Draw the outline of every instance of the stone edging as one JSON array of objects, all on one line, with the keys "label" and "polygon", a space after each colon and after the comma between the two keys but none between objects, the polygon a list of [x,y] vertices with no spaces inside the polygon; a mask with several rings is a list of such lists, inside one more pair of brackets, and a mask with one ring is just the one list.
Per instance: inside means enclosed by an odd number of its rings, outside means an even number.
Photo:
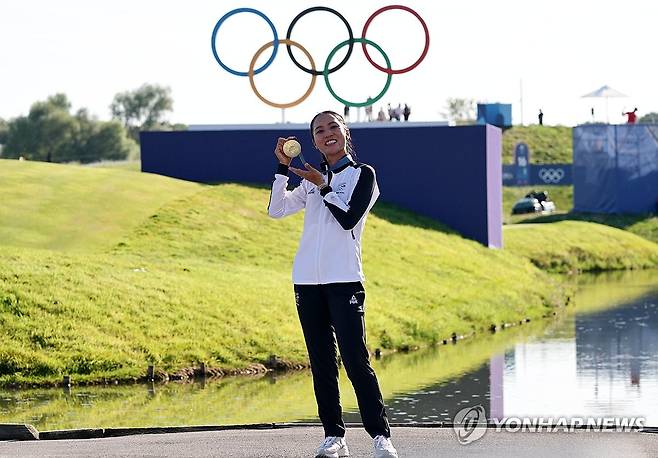
[{"label": "stone edging", "polygon": [[[147,427],[125,428],[107,428],[58,430],[38,432],[32,425],[14,424],[0,424],[0,440],[68,440],[117,437],[148,434],[162,434],[234,430],[275,429],[302,427],[321,427],[320,423],[260,423],[256,424],[230,425],[181,426],[177,427]],[[391,423],[390,426],[394,428],[451,428],[455,425],[450,422],[437,422],[435,423]],[[645,427],[636,431],[638,432],[658,434],[658,427]],[[358,428],[363,426],[359,423],[347,423],[345,427]],[[486,428],[495,428],[495,423],[489,422]],[[587,429],[584,427],[575,429]],[[615,429],[613,427],[604,429]]]}]

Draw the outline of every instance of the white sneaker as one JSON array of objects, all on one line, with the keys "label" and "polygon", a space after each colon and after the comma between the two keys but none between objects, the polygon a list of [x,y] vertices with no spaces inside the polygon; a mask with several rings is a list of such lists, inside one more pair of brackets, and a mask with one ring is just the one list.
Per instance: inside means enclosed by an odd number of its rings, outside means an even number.
[{"label": "white sneaker", "polygon": [[382,435],[378,435],[373,439],[374,447],[374,458],[398,458],[398,454],[396,450],[393,446],[390,439]]},{"label": "white sneaker", "polygon": [[316,458],[323,457],[335,458],[344,457],[348,457],[349,453],[347,445],[344,437],[328,436],[324,440],[318,449],[316,453]]}]

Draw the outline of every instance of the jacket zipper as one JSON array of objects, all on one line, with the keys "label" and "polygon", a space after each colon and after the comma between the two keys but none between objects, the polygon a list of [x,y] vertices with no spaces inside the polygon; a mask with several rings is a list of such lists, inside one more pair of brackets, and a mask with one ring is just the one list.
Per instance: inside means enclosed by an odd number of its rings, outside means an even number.
[{"label": "jacket zipper", "polygon": [[[326,211],[328,211],[325,207],[323,203],[321,203],[320,212],[319,216],[321,220],[319,226],[318,248],[316,262],[316,266],[317,280],[318,284],[321,284],[321,275],[320,264],[321,258],[323,237],[324,217]],[[330,185],[332,175],[331,171],[327,171],[327,184]]]}]

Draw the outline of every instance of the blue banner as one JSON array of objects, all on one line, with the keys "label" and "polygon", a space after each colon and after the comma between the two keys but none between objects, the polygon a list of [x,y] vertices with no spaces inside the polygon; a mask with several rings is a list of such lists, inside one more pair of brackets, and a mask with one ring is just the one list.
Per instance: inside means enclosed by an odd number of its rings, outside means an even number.
[{"label": "blue banner", "polygon": [[573,170],[572,164],[565,164],[555,163],[553,164],[530,164],[527,168],[527,176],[525,171],[519,172],[519,168],[515,165],[503,165],[503,186],[517,186],[558,185],[573,185],[572,169]]},{"label": "blue banner", "polygon": [[574,210],[583,212],[606,213],[646,213],[658,211],[658,124],[636,124],[614,125],[592,124],[578,126],[573,129],[574,172]]},{"label": "blue banner", "polygon": [[515,164],[516,168],[515,173],[515,182],[519,185],[526,185],[530,184],[530,152],[526,143],[518,143],[515,148]]}]

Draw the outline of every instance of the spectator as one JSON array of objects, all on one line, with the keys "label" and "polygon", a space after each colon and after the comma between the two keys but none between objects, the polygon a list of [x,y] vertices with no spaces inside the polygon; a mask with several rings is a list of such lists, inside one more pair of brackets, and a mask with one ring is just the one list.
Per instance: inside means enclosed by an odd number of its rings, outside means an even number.
[{"label": "spectator", "polygon": [[386,119],[386,114],[383,108],[384,107],[380,107],[377,118],[377,121],[385,121]]},{"label": "spectator", "polygon": [[403,108],[404,121],[408,121],[411,111],[410,107],[405,102],[404,110]]},{"label": "spectator", "polygon": [[344,108],[344,119],[349,122],[350,108],[348,105],[345,105]]},{"label": "spectator", "polygon": [[367,100],[367,104],[365,108],[366,119],[369,123],[373,121],[373,115],[372,98],[368,96]]},{"label": "spectator", "polygon": [[539,109],[538,119],[540,127],[542,124],[543,126],[543,119],[544,113],[543,115],[542,109]]},{"label": "spectator", "polygon": [[388,105],[388,111],[389,121],[391,121],[393,120],[395,115],[394,110],[391,106],[390,102]]},{"label": "spectator", "polygon": [[396,121],[400,121],[402,117],[403,108],[402,110],[401,104],[397,104],[399,105],[394,109],[394,117]]},{"label": "spectator", "polygon": [[622,114],[627,116],[627,124],[635,124],[637,120],[637,117],[636,112],[639,110],[636,108],[635,107],[633,111],[625,112]]}]

